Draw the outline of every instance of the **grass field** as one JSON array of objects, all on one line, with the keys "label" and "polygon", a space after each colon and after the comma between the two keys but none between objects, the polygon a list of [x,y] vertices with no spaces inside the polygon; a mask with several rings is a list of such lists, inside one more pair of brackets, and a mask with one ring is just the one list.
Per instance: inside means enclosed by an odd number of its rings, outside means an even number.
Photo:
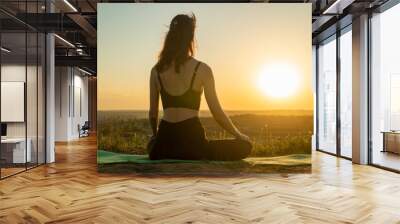
[{"label": "grass field", "polygon": [[[296,154],[311,154],[311,139],[313,127],[313,118],[311,112],[303,111],[276,111],[256,112],[251,111],[245,112],[236,112],[228,113],[233,121],[242,132],[248,135],[251,139],[254,147],[251,156],[256,157],[263,157],[278,156]],[[144,111],[99,111],[98,116],[98,147],[100,150],[141,155],[146,154],[146,145],[151,132],[150,126]],[[206,134],[209,139],[219,139],[232,137],[218,126],[215,120],[204,112],[201,121],[206,131]]]}]

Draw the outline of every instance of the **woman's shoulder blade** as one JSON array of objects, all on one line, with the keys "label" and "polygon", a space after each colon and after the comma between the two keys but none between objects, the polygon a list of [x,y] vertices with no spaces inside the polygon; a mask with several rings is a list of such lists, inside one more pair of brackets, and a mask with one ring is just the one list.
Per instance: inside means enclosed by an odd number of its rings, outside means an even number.
[{"label": "woman's shoulder blade", "polygon": [[198,69],[199,73],[207,73],[211,72],[211,68],[206,62],[199,60],[195,58],[192,59],[194,60],[196,65],[199,63],[200,63]]}]

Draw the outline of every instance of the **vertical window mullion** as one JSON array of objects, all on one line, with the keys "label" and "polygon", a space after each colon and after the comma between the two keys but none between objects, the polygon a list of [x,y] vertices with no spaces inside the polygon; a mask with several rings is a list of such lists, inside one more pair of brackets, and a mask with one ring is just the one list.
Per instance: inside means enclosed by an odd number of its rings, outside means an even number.
[{"label": "vertical window mullion", "polygon": [[[44,106],[43,105],[42,109],[44,108],[44,117],[41,118],[44,119],[44,137],[43,135],[44,141],[44,164],[48,163],[47,162],[47,148],[48,144],[47,137],[48,133],[47,128],[48,123],[47,118],[48,117],[47,110],[47,105],[48,105],[47,101],[48,97],[47,95],[48,91],[47,89],[48,83],[47,85],[48,74],[48,70],[47,65],[48,67],[47,60],[48,62],[47,54],[48,48],[47,44],[49,43],[48,39],[50,34],[46,31],[44,31],[44,54],[42,60],[44,59],[44,65],[43,64],[41,65],[45,67],[43,68],[42,69],[42,77],[43,77],[44,74],[44,80],[42,79],[42,82],[44,82],[44,98],[43,103],[44,101]],[[46,0],[45,2],[44,0],[45,9],[45,13],[48,13],[49,2]],[[44,72],[43,71],[44,68]]]},{"label": "vertical window mullion", "polygon": [[368,104],[367,107],[368,108],[367,115],[368,122],[367,125],[367,129],[368,135],[367,139],[368,143],[367,147],[368,149],[368,154],[367,159],[368,164],[373,164],[373,160],[372,131],[372,81],[371,83],[372,75],[372,66],[371,62],[372,52],[372,37],[371,28],[372,12],[368,12],[368,17],[367,24],[368,22],[367,41],[368,50],[367,57],[367,64],[368,68],[367,73],[367,99]]},{"label": "vertical window mullion", "polygon": [[[40,165],[39,164],[39,68],[39,33],[37,30],[36,35],[36,166]],[[37,0],[36,3],[36,13],[39,13],[39,1]]]},{"label": "vertical window mullion", "polygon": [[341,157],[341,119],[340,114],[341,110],[340,105],[340,93],[341,75],[340,54],[340,38],[341,34],[340,30],[337,30],[336,35],[336,152],[337,156]]},{"label": "vertical window mullion", "polygon": [[315,129],[316,135],[316,148],[318,151],[319,147],[319,44],[317,44],[315,49],[316,55],[316,61],[315,65],[316,73],[315,71],[316,79],[316,100],[315,98],[316,104],[316,110],[315,114],[316,118],[316,131]]},{"label": "vertical window mullion", "polygon": [[[1,104],[1,86],[2,74],[1,70],[2,66],[2,55],[0,51],[0,124],[2,124],[1,119],[1,109],[2,111]],[[3,167],[1,160],[2,156],[1,155],[2,147],[1,145],[3,144],[0,144],[0,179],[2,179],[2,165]],[[0,48],[2,45],[2,34],[1,27],[2,29],[1,24],[3,23],[0,23]]]},{"label": "vertical window mullion", "polygon": [[[28,147],[27,134],[28,130],[27,125],[28,127],[27,110],[27,92],[28,84],[27,86],[28,78],[27,79],[28,75],[27,76],[28,70],[28,27],[26,22],[25,25],[25,86],[24,91],[25,89],[24,97],[25,95],[24,106],[24,110],[25,130],[25,170],[27,170],[27,161],[28,157],[27,152]],[[28,4],[27,0],[25,2],[25,21],[27,21],[27,4]]]}]

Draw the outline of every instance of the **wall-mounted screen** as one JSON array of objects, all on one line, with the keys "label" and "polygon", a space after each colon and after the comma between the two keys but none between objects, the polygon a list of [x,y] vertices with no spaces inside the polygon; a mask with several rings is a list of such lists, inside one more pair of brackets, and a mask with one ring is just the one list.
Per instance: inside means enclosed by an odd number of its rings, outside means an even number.
[{"label": "wall-mounted screen", "polygon": [[25,82],[1,82],[1,122],[24,122],[24,104]]}]

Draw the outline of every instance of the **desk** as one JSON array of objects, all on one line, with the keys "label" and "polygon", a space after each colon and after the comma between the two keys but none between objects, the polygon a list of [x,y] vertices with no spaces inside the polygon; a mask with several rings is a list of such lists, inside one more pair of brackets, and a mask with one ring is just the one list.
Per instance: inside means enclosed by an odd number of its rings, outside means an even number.
[{"label": "desk", "polygon": [[[4,138],[6,139],[1,139],[1,143],[2,157],[6,159],[6,163],[12,163],[16,164],[20,163],[31,162],[31,143],[32,145],[31,139],[28,138],[26,142],[28,143],[25,152],[25,138]],[[5,154],[3,157],[3,153]]]},{"label": "desk", "polygon": [[400,132],[398,131],[384,131],[386,132],[382,132],[383,136],[383,148],[382,152],[390,152],[398,154],[400,154]]}]

